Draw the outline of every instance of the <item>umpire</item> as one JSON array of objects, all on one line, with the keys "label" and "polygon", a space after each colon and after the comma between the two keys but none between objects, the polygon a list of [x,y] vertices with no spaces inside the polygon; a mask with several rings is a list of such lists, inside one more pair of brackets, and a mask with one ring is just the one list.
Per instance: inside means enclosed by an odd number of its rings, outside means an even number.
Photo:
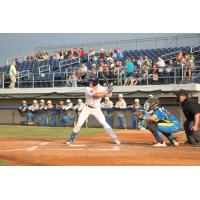
[{"label": "umpire", "polygon": [[186,120],[184,123],[184,129],[186,133],[187,139],[186,143],[189,144],[190,144],[196,147],[200,147],[200,130],[199,126],[200,112],[200,104],[199,104],[191,98],[190,99],[187,92],[183,91],[178,94],[177,99],[181,104],[182,109],[185,116]]}]

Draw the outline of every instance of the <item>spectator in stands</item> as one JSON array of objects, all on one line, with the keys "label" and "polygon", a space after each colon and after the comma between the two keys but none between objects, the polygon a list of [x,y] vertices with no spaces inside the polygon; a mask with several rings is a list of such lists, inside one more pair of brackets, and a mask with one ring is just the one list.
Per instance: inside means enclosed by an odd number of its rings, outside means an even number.
[{"label": "spectator in stands", "polygon": [[56,51],[54,54],[54,59],[59,60],[60,58],[60,54]]},{"label": "spectator in stands", "polygon": [[127,84],[130,79],[131,85],[132,86],[137,84],[137,81],[135,77],[134,78],[135,68],[133,61],[132,63],[132,58],[129,57],[126,61],[125,65],[126,69],[125,70],[125,75],[126,77],[124,82],[124,86],[129,85]]},{"label": "spectator in stands", "polygon": [[85,53],[82,47],[81,49],[80,47],[79,52],[79,57],[81,58],[81,62],[82,62],[86,59],[84,59]]},{"label": "spectator in stands", "polygon": [[149,79],[150,69],[149,71],[150,67],[149,62],[148,61],[144,61],[141,67],[140,68],[140,75],[141,83],[145,83],[146,85],[147,82],[148,77]]},{"label": "spectator in stands", "polygon": [[192,60],[191,61],[189,55],[187,58],[187,61],[185,65],[183,71],[184,69],[183,74],[183,80],[191,80],[192,70],[194,68],[194,64]]},{"label": "spectator in stands", "polygon": [[110,57],[111,60],[113,57],[113,53],[112,49],[109,49],[107,53],[107,59],[108,61]]},{"label": "spectator in stands", "polygon": [[165,62],[162,58],[160,54],[157,59],[157,63],[159,76],[159,80],[160,82],[164,82],[165,78],[164,74],[165,66]]},{"label": "spectator in stands", "polygon": [[113,126],[113,112],[112,110],[113,106],[113,102],[108,98],[110,97],[105,97],[105,101],[102,103],[101,104],[101,108],[103,108],[102,110],[105,116],[107,124],[108,123],[112,128]]},{"label": "spectator in stands", "polygon": [[118,119],[118,125],[120,129],[125,129],[124,120],[124,111],[123,109],[127,107],[127,105],[124,99],[123,98],[123,94],[119,94],[119,100],[116,102],[115,107],[116,108],[118,109],[117,115]]},{"label": "spectator in stands", "polygon": [[132,117],[133,129],[138,129],[139,125],[138,112],[143,110],[143,106],[141,105],[140,104],[140,103],[139,99],[135,99],[133,105],[127,106],[130,108],[132,108],[133,115]]},{"label": "spectator in stands", "polygon": [[66,81],[66,86],[69,87],[77,87],[78,81],[80,80],[77,76],[75,72],[73,74],[69,76],[69,77]]},{"label": "spectator in stands", "polygon": [[13,89],[14,88],[15,88],[17,73],[16,68],[16,64],[15,60],[13,61],[12,62],[12,63],[10,67],[9,74],[9,75],[11,82],[9,88]]},{"label": "spectator in stands", "polygon": [[118,48],[117,49],[117,58],[122,59],[124,58],[122,51]]},{"label": "spectator in stands", "polygon": [[153,69],[150,70],[150,72],[149,77],[153,79],[150,79],[150,84],[157,84],[158,82],[158,67],[156,63],[153,65]]},{"label": "spectator in stands", "polygon": [[173,61],[171,58],[166,66],[165,70],[166,78],[167,79],[165,79],[167,83],[172,83],[172,82],[174,75],[174,70],[175,66]]},{"label": "spectator in stands", "polygon": [[82,78],[86,76],[87,72],[88,69],[86,64],[84,63],[82,63],[81,66],[80,70],[81,72],[81,76]]},{"label": "spectator in stands", "polygon": [[117,61],[116,65],[116,69],[118,76],[119,80],[118,80],[120,85],[122,85],[123,79],[124,76],[125,78],[125,71],[126,67],[124,66],[122,61]]},{"label": "spectator in stands", "polygon": [[182,51],[179,51],[179,53],[176,58],[177,61],[180,65],[182,63],[183,57]]},{"label": "spectator in stands", "polygon": [[177,79],[181,79],[180,78],[182,75],[183,68],[184,64],[183,61],[184,57],[183,59],[183,55],[182,51],[179,51],[179,52],[176,58],[177,63],[176,74]]},{"label": "spectator in stands", "polygon": [[104,60],[106,57],[106,51],[105,53],[104,49],[100,49],[99,58],[100,59]]},{"label": "spectator in stands", "polygon": [[88,53],[89,59],[87,60],[93,61],[94,57],[95,57],[95,53],[94,49],[90,47],[88,51]]},{"label": "spectator in stands", "polygon": [[118,57],[118,53],[117,49],[114,49],[114,52],[112,57],[113,59],[117,59]]},{"label": "spectator in stands", "polygon": [[144,56],[140,56],[140,57],[137,62],[138,66],[140,66],[140,68],[141,68],[144,62],[145,61]]}]

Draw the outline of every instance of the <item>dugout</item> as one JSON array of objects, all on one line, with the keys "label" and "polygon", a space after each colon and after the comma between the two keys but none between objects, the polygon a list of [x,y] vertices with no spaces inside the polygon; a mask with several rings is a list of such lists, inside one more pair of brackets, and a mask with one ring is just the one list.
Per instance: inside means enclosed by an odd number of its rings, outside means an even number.
[{"label": "dugout", "polygon": [[[71,99],[74,105],[77,103],[77,99],[82,98],[84,101],[84,88],[69,88],[65,87],[63,88],[27,88],[5,89],[0,89],[0,124],[21,124],[21,121],[25,121],[21,117],[17,109],[17,108],[21,103],[21,101],[25,99],[28,104],[32,104],[32,99],[42,99],[46,100],[51,99],[53,103],[57,103],[61,99]],[[166,85],[160,85],[138,86],[115,86],[113,92],[111,99],[114,103],[117,101],[119,93],[123,93],[125,99],[128,105],[132,104],[135,98],[139,98],[142,105],[145,102],[149,94],[152,94],[159,97],[162,106],[165,106],[168,110],[176,115],[182,124],[184,120],[184,116],[181,109],[179,105],[176,101],[176,93],[181,90],[185,90],[189,91],[191,95],[196,101],[200,102],[200,84],[190,83],[192,84]],[[126,118],[126,127],[131,129],[132,125],[132,112],[128,110],[125,114]],[[88,127],[99,127],[98,122],[91,116],[88,121]],[[114,127],[117,127],[117,120],[116,113],[114,110]]]}]

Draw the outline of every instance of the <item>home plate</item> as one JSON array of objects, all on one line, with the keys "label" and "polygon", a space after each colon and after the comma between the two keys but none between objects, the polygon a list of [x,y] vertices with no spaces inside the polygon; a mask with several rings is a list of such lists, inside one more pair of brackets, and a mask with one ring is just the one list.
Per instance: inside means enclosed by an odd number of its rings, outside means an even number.
[{"label": "home plate", "polygon": [[83,147],[87,145],[84,144],[79,144],[81,145],[75,144],[71,144],[68,146],[73,147]]}]

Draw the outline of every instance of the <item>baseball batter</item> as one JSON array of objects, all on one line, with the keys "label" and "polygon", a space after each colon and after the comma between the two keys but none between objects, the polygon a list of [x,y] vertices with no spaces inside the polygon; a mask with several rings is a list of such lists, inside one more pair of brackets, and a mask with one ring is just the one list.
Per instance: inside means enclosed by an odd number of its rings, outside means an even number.
[{"label": "baseball batter", "polygon": [[101,109],[101,104],[100,104],[102,97],[104,97],[111,93],[112,91],[105,90],[105,88],[99,85],[99,81],[98,77],[93,76],[89,79],[88,83],[89,87],[86,87],[85,92],[85,104],[79,116],[78,121],[73,130],[71,134],[65,143],[69,145],[73,143],[80,129],[87,118],[91,115],[92,115],[96,118],[106,131],[112,140],[115,144],[120,144],[120,141],[118,140],[116,135],[108,123],[106,122],[105,117],[102,112]]}]

